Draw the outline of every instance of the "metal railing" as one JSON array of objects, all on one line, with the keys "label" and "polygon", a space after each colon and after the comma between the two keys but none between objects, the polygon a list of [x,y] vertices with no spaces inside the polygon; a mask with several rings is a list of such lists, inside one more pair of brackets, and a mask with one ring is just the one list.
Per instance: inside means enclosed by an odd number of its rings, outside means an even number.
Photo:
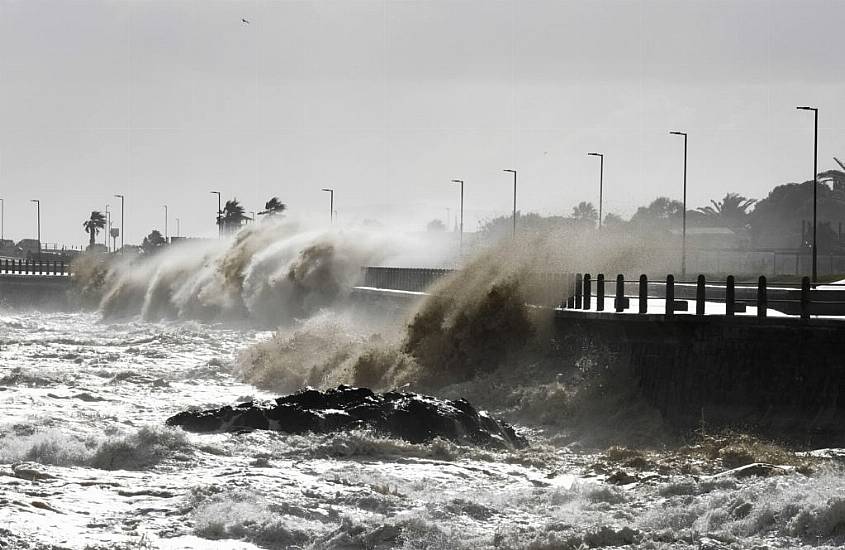
[{"label": "metal railing", "polygon": [[608,296],[604,274],[598,274],[595,280],[588,274],[576,274],[575,293],[567,302],[567,308],[592,310],[595,298],[595,311],[605,311],[607,297],[613,297],[613,311],[620,314],[632,308],[631,300],[636,299],[637,314],[649,314],[649,300],[663,299],[663,315],[670,317],[677,312],[687,312],[691,301],[695,306],[695,315],[700,316],[707,314],[707,302],[725,303],[724,316],[730,316],[746,312],[748,306],[755,306],[757,318],[765,318],[771,310],[808,319],[812,316],[845,316],[845,284],[837,283],[812,286],[809,277],[803,277],[800,283],[778,283],[770,288],[767,278],[761,275],[755,284],[737,284],[733,275],[723,281],[708,281],[700,274],[694,282],[677,282],[670,273],[664,281],[650,281],[644,273],[636,280],[626,280],[622,274],[616,275],[614,292]]},{"label": "metal railing", "polygon": [[50,261],[26,260],[20,259],[16,260],[12,259],[0,259],[0,274],[24,276],[70,276],[69,265],[66,265],[64,261]]},{"label": "metal railing", "polygon": [[[362,267],[362,286],[374,288],[414,292],[425,292],[443,277],[457,272],[457,270],[448,269],[387,267]],[[576,274],[557,272],[531,272],[520,276],[520,291],[528,304],[546,307],[560,307],[567,299],[575,294],[577,282]]]},{"label": "metal railing", "polygon": [[385,267],[362,267],[363,277],[363,286],[376,288],[415,292],[423,292],[439,279],[453,272],[455,270],[447,269],[413,268]]}]

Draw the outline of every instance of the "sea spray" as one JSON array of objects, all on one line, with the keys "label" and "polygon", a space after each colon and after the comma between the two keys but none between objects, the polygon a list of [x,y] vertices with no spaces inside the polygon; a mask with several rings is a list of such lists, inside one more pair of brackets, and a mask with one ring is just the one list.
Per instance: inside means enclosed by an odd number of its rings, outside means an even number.
[{"label": "sea spray", "polygon": [[535,255],[523,252],[529,248],[504,245],[478,256],[463,268],[435,284],[417,309],[408,313],[404,331],[385,329],[380,333],[367,333],[367,324],[345,314],[324,313],[316,318],[304,321],[295,328],[281,328],[270,342],[260,344],[242,354],[239,362],[241,371],[250,381],[268,389],[291,391],[297,382],[324,388],[339,383],[359,384],[378,389],[387,389],[408,384],[424,389],[435,389],[454,382],[467,380],[483,372],[491,372],[523,353],[536,336],[547,337],[551,311],[526,305],[524,289],[536,268]]},{"label": "sea spray", "polygon": [[422,248],[424,243],[399,236],[362,230],[335,231],[306,229],[294,222],[269,220],[259,224],[250,224],[233,236],[218,240],[190,240],[176,243],[156,252],[131,258],[118,255],[103,259],[89,254],[77,261],[76,288],[88,304],[99,298],[99,306],[105,318],[113,319],[141,315],[145,320],[176,319],[194,319],[203,321],[248,320],[264,326],[275,327],[312,314],[343,299],[360,276],[361,266],[383,262],[389,257],[400,258]]},{"label": "sea spray", "polygon": [[[296,326],[280,329],[272,339],[246,350],[239,358],[239,371],[246,380],[270,391],[289,392],[304,386],[327,388],[343,383],[383,390],[401,387],[451,398],[464,397],[513,421],[543,425],[570,441],[577,440],[589,445],[628,444],[657,444],[668,434],[658,412],[641,398],[635,382],[617,353],[590,345],[590,336],[553,330],[553,309],[529,304],[548,294],[541,286],[557,280],[541,271],[548,268],[550,256],[563,261],[564,252],[552,253],[548,239],[538,238],[504,244],[476,256],[460,270],[434,283],[423,300],[406,314],[403,330],[383,328],[376,330],[347,313],[325,312]],[[568,296],[569,286],[553,288],[551,294],[563,303]]]}]

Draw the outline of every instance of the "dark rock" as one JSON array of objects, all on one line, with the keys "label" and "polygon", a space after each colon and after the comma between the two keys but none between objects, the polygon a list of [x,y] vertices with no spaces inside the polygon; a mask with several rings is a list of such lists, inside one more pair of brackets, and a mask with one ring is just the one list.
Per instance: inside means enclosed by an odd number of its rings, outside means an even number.
[{"label": "dark rock", "polygon": [[457,442],[496,447],[521,448],[527,445],[525,438],[517,435],[511,426],[496,420],[483,411],[478,411],[464,399],[451,401],[418,394],[393,391],[378,395],[368,389],[340,386],[323,392],[310,389],[279,398],[269,403],[250,402],[204,411],[186,411],[169,418],[165,423],[194,432],[229,432],[253,429],[267,429],[296,434],[307,433],[324,433],[354,429],[370,429],[382,434],[403,439],[413,443],[424,443],[438,437]]}]

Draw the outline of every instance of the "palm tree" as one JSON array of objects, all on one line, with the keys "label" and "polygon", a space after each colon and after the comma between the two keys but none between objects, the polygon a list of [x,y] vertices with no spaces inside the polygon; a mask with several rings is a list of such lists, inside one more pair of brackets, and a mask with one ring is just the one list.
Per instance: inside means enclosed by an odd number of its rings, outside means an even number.
[{"label": "palm tree", "polygon": [[227,200],[218,221],[224,232],[230,232],[240,228],[243,221],[249,219],[249,217],[245,215],[245,209],[236,198],[231,200]]},{"label": "palm tree", "polygon": [[715,222],[720,225],[735,228],[744,227],[747,223],[750,208],[757,202],[755,199],[749,199],[736,193],[727,193],[721,201],[711,201],[712,206],[701,207],[696,210],[705,216],[705,218]]},{"label": "palm tree", "polygon": [[92,211],[89,219],[82,223],[85,230],[89,235],[89,249],[94,247],[95,243],[96,235],[99,231],[105,227],[106,221],[104,214],[98,211]]},{"label": "palm tree", "polygon": [[280,202],[280,200],[278,197],[274,196],[265,203],[265,210],[257,213],[260,215],[264,215],[273,216],[277,214],[281,214],[287,208],[285,204]]}]

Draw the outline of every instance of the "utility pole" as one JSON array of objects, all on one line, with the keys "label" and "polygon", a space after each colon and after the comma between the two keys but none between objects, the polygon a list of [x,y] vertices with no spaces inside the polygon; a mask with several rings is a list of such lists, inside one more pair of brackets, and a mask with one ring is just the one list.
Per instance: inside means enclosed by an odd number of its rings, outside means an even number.
[{"label": "utility pole", "polygon": [[165,243],[169,242],[168,241],[168,207],[167,205],[163,205],[165,216],[165,222],[164,227],[165,231],[164,233]]}]

